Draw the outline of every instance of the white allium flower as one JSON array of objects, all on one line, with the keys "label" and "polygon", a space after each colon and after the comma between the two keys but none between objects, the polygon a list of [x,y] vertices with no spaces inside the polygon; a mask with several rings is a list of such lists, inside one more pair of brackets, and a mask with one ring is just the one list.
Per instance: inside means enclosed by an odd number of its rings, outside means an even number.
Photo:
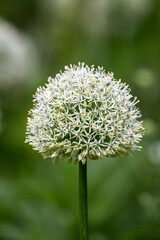
[{"label": "white allium flower", "polygon": [[39,87],[34,97],[34,106],[29,113],[27,125],[27,136],[26,141],[42,154],[44,158],[52,158],[56,160],[63,158],[67,158],[72,161],[81,161],[85,164],[86,158],[95,159],[104,156],[118,156],[122,154],[126,154],[129,150],[138,150],[142,148],[137,145],[141,140],[144,130],[142,122],[138,120],[141,116],[139,110],[136,106],[138,101],[136,97],[133,98],[127,85],[118,80],[114,79],[113,73],[106,74],[102,67],[95,69],[93,65],[89,67],[83,63],[78,63],[78,66],[74,65],[69,67],[65,66],[65,71],[57,74],[55,78],[49,77],[48,82],[43,88]]}]

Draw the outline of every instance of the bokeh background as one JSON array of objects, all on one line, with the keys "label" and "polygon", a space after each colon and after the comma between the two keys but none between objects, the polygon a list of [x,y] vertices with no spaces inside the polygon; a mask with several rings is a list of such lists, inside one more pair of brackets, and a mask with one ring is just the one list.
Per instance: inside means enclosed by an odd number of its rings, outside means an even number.
[{"label": "bokeh background", "polygon": [[160,109],[160,0],[154,0],[29,0],[0,0],[0,240],[73,240],[78,239],[78,165],[69,164],[64,160],[54,164],[51,159],[45,160],[28,145],[24,144],[27,113],[32,106],[32,96],[36,91],[37,87],[46,83],[48,76],[54,77],[59,70],[63,70],[64,66],[72,63],[85,62],[89,65],[103,66],[108,71],[112,71],[117,79],[121,78],[123,82],[127,82],[132,90],[132,94],[137,96],[140,100],[139,107],[142,112],[146,133],[142,143],[143,148],[141,152],[135,152],[130,156],[116,159],[108,158],[101,160],[88,162],[88,185],[89,219],[90,240],[160,240]]}]

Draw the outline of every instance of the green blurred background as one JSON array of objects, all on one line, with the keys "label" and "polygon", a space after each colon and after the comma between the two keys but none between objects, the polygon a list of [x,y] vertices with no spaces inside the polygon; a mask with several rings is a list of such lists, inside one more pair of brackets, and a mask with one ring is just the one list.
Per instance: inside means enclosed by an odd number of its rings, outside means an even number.
[{"label": "green blurred background", "polygon": [[93,64],[103,66],[108,71],[113,71],[117,79],[121,78],[123,82],[127,82],[132,90],[132,94],[137,96],[140,100],[139,107],[142,112],[146,133],[142,143],[143,148],[141,152],[134,152],[132,156],[116,159],[108,158],[101,160],[88,162],[88,188],[90,240],[160,240],[160,113],[159,109],[160,101],[160,65],[160,0],[154,0],[29,0],[0,0],[0,240],[78,240],[78,165],[69,164],[64,160],[54,164],[51,159],[45,160],[28,145],[24,144],[27,113],[32,106],[32,96],[36,91],[37,87],[46,83],[48,76],[54,77],[56,73],[63,69],[64,65],[72,63],[85,62],[89,65]]}]

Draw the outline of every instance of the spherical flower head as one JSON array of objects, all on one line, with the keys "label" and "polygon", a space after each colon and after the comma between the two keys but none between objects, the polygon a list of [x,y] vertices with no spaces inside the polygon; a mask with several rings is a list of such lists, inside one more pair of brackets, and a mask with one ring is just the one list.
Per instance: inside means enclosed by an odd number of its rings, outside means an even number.
[{"label": "spherical flower head", "polygon": [[85,163],[86,158],[93,159],[97,159],[104,156],[111,156],[115,157],[123,154],[127,154],[129,150],[139,150],[142,148],[137,145],[140,141],[144,132],[142,121],[137,120],[141,117],[140,110],[136,107],[137,101],[137,97],[133,98],[127,85],[118,80],[114,79],[113,73],[106,74],[102,67],[95,69],[93,65],[89,67],[83,63],[76,65],[65,66],[65,71],[57,74],[55,78],[49,77],[48,82],[43,88],[39,87],[34,97],[34,107],[30,110],[27,125],[27,133],[26,141],[42,154],[44,158],[52,158],[55,160],[66,158],[71,161]]}]

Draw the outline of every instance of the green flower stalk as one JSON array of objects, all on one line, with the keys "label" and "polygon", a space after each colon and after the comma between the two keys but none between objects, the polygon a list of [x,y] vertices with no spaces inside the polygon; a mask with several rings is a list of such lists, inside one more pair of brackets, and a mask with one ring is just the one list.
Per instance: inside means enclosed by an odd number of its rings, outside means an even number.
[{"label": "green flower stalk", "polygon": [[[104,156],[111,157],[116,157],[127,153],[131,150],[139,150],[142,148],[137,144],[141,141],[144,131],[142,121],[138,121],[142,114],[136,106],[138,102],[137,98],[132,96],[127,85],[118,80],[114,79],[113,73],[105,73],[102,66],[95,69],[94,65],[89,67],[83,63],[79,63],[75,65],[66,66],[64,72],[60,72],[53,78],[49,77],[48,82],[44,87],[39,87],[34,97],[34,107],[29,111],[29,115],[27,123],[27,135],[26,140],[33,148],[41,153],[44,158],[53,158],[54,161],[65,158],[75,163],[80,162],[79,177],[83,184],[80,181],[80,207],[84,213],[80,217],[81,221],[86,221],[87,217],[87,205],[81,203],[82,199],[87,202],[87,187],[85,179],[86,170],[81,166],[86,163],[86,159],[98,159]],[[87,232],[84,238],[83,236],[81,239],[87,240]],[[84,227],[87,231],[87,222]],[[85,192],[84,197],[81,196]]]},{"label": "green flower stalk", "polygon": [[79,220],[80,236],[80,240],[87,240],[88,238],[88,209],[87,192],[87,160],[84,165],[81,160],[80,162],[79,160],[79,214],[80,212]]}]

